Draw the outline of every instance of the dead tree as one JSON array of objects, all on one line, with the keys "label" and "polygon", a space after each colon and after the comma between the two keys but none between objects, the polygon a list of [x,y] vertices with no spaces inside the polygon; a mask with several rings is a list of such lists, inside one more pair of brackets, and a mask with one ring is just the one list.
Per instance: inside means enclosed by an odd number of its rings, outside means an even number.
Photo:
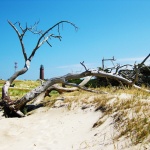
[{"label": "dead tree", "polygon": [[[71,79],[77,79],[89,76],[104,77],[106,77],[112,79],[118,80],[123,83],[134,87],[138,89],[142,89],[140,87],[134,84],[131,83],[133,82],[129,80],[119,76],[111,74],[112,73],[106,73],[102,71],[94,71],[86,70],[86,71],[79,74],[69,74],[59,77],[52,78],[45,82],[40,86],[36,87],[36,88],[29,92],[25,95],[19,100],[16,101],[9,105],[9,107],[14,107],[12,108],[16,110],[17,111],[18,111],[23,107],[25,106],[27,102],[31,101],[35,98],[39,96],[41,94],[46,92],[49,88],[58,83],[61,83],[70,85],[72,85],[67,82],[67,81]],[[144,91],[150,92],[150,90],[146,90]],[[75,85],[78,87],[81,87],[77,85]]]},{"label": "dead tree", "polygon": [[[59,83],[66,85],[72,86],[75,87],[92,92],[96,92],[83,87],[84,84],[78,84],[80,85],[73,84],[66,82],[72,79],[77,79],[86,77],[91,78],[91,76],[100,77],[104,77],[106,78],[118,80],[118,81],[128,85],[136,88],[141,89],[141,88],[133,83],[136,81],[132,81],[117,75],[111,73],[107,73],[103,71],[97,70],[88,70],[84,64],[84,60],[81,64],[85,69],[85,71],[81,73],[77,74],[69,74],[59,77],[50,78],[50,79],[44,82],[39,86],[32,90],[26,94],[21,98],[19,100],[13,101],[9,98],[8,90],[10,86],[17,77],[27,72],[30,66],[30,64],[35,54],[40,47],[45,43],[47,43],[50,47],[51,45],[48,40],[51,38],[56,38],[60,40],[61,40],[61,38],[59,30],[59,26],[64,23],[67,23],[71,25],[76,29],[77,29],[76,25],[70,22],[66,21],[61,21],[57,23],[53,26],[44,32],[42,31],[37,31],[36,26],[37,26],[39,22],[35,23],[32,27],[28,28],[27,24],[24,30],[19,22],[17,22],[14,24],[12,24],[9,20],[8,22],[15,31],[17,33],[21,46],[25,62],[24,68],[19,71],[15,72],[5,83],[2,88],[2,102],[4,110],[4,113],[6,117],[12,117],[16,116],[19,117],[23,117],[24,115],[21,111],[26,105],[28,102],[32,101],[41,95],[42,95],[43,98],[47,92],[51,91],[51,89],[55,89],[61,92],[65,90],[55,85]],[[40,36],[34,48],[28,58],[27,56],[23,41],[23,39],[27,31],[31,32],[34,34],[39,34]],[[50,31],[55,28],[58,28],[58,35],[50,34]],[[17,24],[18,26],[21,31],[21,34],[19,31],[16,27]],[[149,90],[145,90],[145,91],[150,92]]]},{"label": "dead tree", "polygon": [[[10,86],[17,77],[27,72],[30,67],[30,64],[35,54],[40,47],[45,43],[52,47],[52,46],[49,41],[51,38],[55,38],[60,40],[61,41],[60,29],[60,25],[66,24],[70,24],[72,26],[76,29],[77,29],[77,26],[71,22],[67,21],[61,21],[57,23],[45,31],[39,30],[37,30],[37,26],[39,23],[40,22],[36,22],[33,26],[29,27],[28,27],[27,23],[25,28],[22,27],[20,22],[17,22],[13,24],[12,22],[8,21],[9,25],[13,28],[18,36],[19,40],[21,45],[22,53],[24,57],[25,64],[23,68],[20,70],[14,73],[5,83],[2,88],[2,101],[4,108],[5,114],[9,116],[11,112],[12,112],[18,115],[22,115],[23,114],[19,111],[24,104],[20,104],[20,106],[17,105],[17,107],[14,106],[14,102],[10,99],[8,92],[8,90]],[[31,53],[28,57],[27,55],[23,40],[27,32],[30,32],[34,34],[38,34],[39,35],[39,39],[37,41],[33,50],[31,50]],[[56,35],[50,32],[55,28],[57,29],[57,35]],[[40,94],[35,90],[35,91],[36,95]],[[33,93],[32,92],[28,95],[32,95]],[[16,102],[17,104],[20,102]],[[29,101],[29,98],[28,100],[26,101]],[[34,96],[30,96],[32,97]],[[30,99],[31,100],[31,97]]]}]

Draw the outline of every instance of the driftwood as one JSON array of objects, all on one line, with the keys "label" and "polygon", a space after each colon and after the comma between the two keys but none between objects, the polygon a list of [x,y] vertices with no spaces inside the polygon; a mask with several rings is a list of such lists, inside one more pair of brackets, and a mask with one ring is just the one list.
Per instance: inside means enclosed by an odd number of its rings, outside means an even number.
[{"label": "driftwood", "polygon": [[[147,61],[150,56],[150,54],[148,54],[143,60],[141,63],[137,64],[135,63],[134,65],[128,64],[122,65],[118,64],[115,66],[113,62],[113,67],[109,68],[104,68],[104,60],[111,60],[115,61],[114,57],[113,59],[104,59],[102,60],[103,64],[103,68],[99,67],[99,70],[101,70],[107,73],[113,73],[114,75],[118,75],[131,81],[132,81],[132,84],[135,84],[139,86],[144,85],[148,87],[150,87],[150,66],[146,66],[144,63]],[[120,84],[123,84],[118,80],[117,79],[118,83],[117,84],[116,80],[111,80],[107,78],[98,78],[98,81],[101,80],[101,84],[100,82],[98,82],[98,86],[103,85],[107,86],[108,84],[117,86],[119,82]]]},{"label": "driftwood", "polygon": [[[49,88],[50,87],[56,84],[56,83],[60,83],[67,84],[67,82],[66,81],[70,79],[74,79],[81,78],[88,76],[89,76],[106,77],[115,79],[120,81],[124,83],[125,84],[132,86],[138,89],[144,90],[148,92],[150,92],[150,90],[147,90],[143,89],[140,87],[136,85],[132,85],[132,82],[122,77],[110,74],[100,71],[96,72],[97,71],[87,71],[83,72],[79,74],[70,74],[64,75],[66,76],[52,78],[42,84],[41,86],[37,87],[31,91],[29,92],[19,100],[18,100],[14,102],[8,103],[8,106],[11,110],[17,112],[15,113],[20,113],[19,109],[20,111],[27,103],[31,101],[35,98],[37,97],[42,93],[48,90]],[[69,85],[71,85],[70,83]]]},{"label": "driftwood", "polygon": [[[19,116],[23,116],[23,114],[19,111],[22,106],[17,105],[17,108],[20,108],[18,109],[16,109],[14,103],[10,98],[8,92],[8,90],[10,86],[17,77],[27,72],[30,67],[30,64],[35,54],[40,47],[45,43],[47,43],[51,48],[52,46],[49,41],[50,39],[55,38],[60,40],[61,41],[60,29],[59,26],[64,24],[68,24],[72,26],[76,29],[77,29],[76,25],[71,22],[67,21],[61,21],[57,23],[45,31],[45,32],[41,30],[37,30],[37,26],[39,22],[37,22],[32,26],[30,27],[26,24],[25,28],[22,27],[20,22],[17,22],[13,24],[12,22],[8,21],[9,25],[13,28],[17,35],[19,39],[22,51],[22,53],[24,57],[25,64],[23,68],[20,70],[14,73],[5,83],[2,88],[2,103],[4,107],[4,111],[6,115],[6,117],[9,116],[14,113],[18,115]],[[28,57],[27,55],[24,44],[23,39],[27,32],[31,32],[31,33],[39,35],[39,38],[36,43],[35,46],[31,52],[31,53]],[[50,33],[55,27],[56,29],[57,35]],[[31,93],[30,93],[31,95],[33,94]],[[37,95],[39,94],[38,92]],[[29,101],[28,99],[27,101]],[[19,103],[18,101],[17,103]]]},{"label": "driftwood", "polygon": [[55,90],[59,90],[60,87],[56,86],[56,84],[61,83],[71,86],[75,86],[79,88],[84,89],[84,88],[78,85],[74,84],[72,84],[65,81],[67,81],[71,79],[76,79],[85,77],[90,76],[102,77],[106,77],[112,79],[118,80],[123,83],[129,86],[132,86],[138,89],[144,90],[148,92],[150,92],[150,90],[143,89],[140,87],[132,83],[133,82],[129,80],[124,78],[117,75],[114,75],[110,73],[106,73],[102,71],[92,71],[86,70],[86,71],[79,74],[70,74],[64,75],[66,76],[52,78],[45,82],[40,86],[36,87],[36,88],[29,92],[20,99],[16,101],[12,101],[8,99],[7,102],[7,108],[8,108],[12,111],[16,113],[20,116],[24,116],[23,115],[20,111],[23,107],[24,108],[27,103],[31,101],[37,97],[41,94],[44,93],[45,95],[46,91],[48,91],[55,88]]},{"label": "driftwood", "polygon": [[107,94],[107,92],[102,91],[98,91],[87,88],[84,86],[78,85],[74,83],[68,83],[66,82],[62,84],[64,84],[70,86],[68,87],[63,87],[58,84],[55,84],[49,87],[46,91],[47,92],[43,92],[33,100],[32,105],[39,105],[43,100],[46,96],[50,97],[50,92],[54,90],[58,92],[60,94],[64,93],[65,92],[69,92],[78,91],[80,89],[88,92],[97,93]]},{"label": "driftwood", "polygon": [[57,84],[53,85],[54,86],[49,87],[45,94],[45,96],[49,96],[49,93],[53,90],[58,91],[60,95],[61,94],[64,92],[71,92],[76,91],[80,89],[90,92],[93,92],[98,93],[98,92],[94,90],[88,89],[85,87],[83,86],[88,83],[92,77],[93,76],[89,76],[85,77],[83,81],[78,85],[74,83],[70,83],[66,82],[61,84],[66,86],[67,85],[73,87],[73,88],[68,87],[68,88],[61,86]]},{"label": "driftwood", "polygon": [[[71,92],[81,89],[85,90],[91,92],[89,91],[94,92],[93,90],[87,89],[86,87],[82,87],[89,82],[92,77],[93,76],[88,76],[86,77],[85,77],[83,81],[78,85],[74,83],[67,83],[66,81],[65,85],[63,82],[61,87],[59,84],[54,84],[53,86],[49,87],[45,93],[45,98],[46,96],[50,97],[49,93],[54,90],[58,92],[60,94],[62,94],[64,92]],[[41,85],[46,81],[39,79],[41,81]],[[66,85],[73,87],[74,88],[67,88]]]},{"label": "driftwood", "polygon": [[143,81],[142,82],[143,78],[147,77],[146,76],[148,77],[150,73],[150,70],[145,73],[144,71],[143,73],[144,68],[147,68],[148,71],[148,67],[143,64],[147,61],[146,60],[150,57],[150,53],[149,55],[147,55],[141,63],[137,65],[136,64],[134,65],[132,70],[119,70],[118,74],[121,76],[130,80],[133,81],[133,84],[141,85],[146,83]]},{"label": "driftwood", "polygon": [[[37,30],[36,26],[37,26],[39,22],[35,23],[33,26],[29,27],[27,26],[23,29],[20,23],[21,22],[15,22],[17,23],[13,24],[9,21],[8,22],[13,29],[14,29],[18,36],[21,45],[22,51],[22,53],[24,57],[25,63],[24,67],[20,70],[14,73],[5,83],[2,88],[2,100],[1,104],[3,105],[4,113],[6,117],[12,117],[16,116],[19,117],[23,117],[24,115],[21,111],[26,105],[28,103],[41,96],[40,101],[44,96],[48,96],[50,91],[53,90],[57,90],[58,92],[71,91],[79,89],[85,90],[91,92],[97,92],[97,91],[89,89],[88,89],[82,85],[84,85],[89,81],[91,77],[104,77],[110,79],[114,79],[120,82],[121,83],[127,84],[128,86],[132,86],[141,90],[142,88],[134,84],[136,79],[132,81],[116,74],[109,73],[103,72],[105,71],[93,70],[88,70],[84,64],[84,61],[80,64],[85,68],[85,72],[84,72],[77,74],[69,74],[59,77],[55,77],[48,80],[44,82],[39,86],[32,90],[26,94],[21,98],[19,100],[13,101],[10,99],[8,91],[9,88],[17,77],[27,72],[30,67],[30,64],[35,54],[40,47],[45,43],[47,43],[50,47],[51,45],[49,41],[50,38],[56,38],[60,40],[61,40],[60,31],[59,32],[60,28],[58,27],[64,23],[70,24],[72,26],[76,29],[77,29],[76,25],[68,21],[61,21],[57,23],[44,32],[42,30],[38,31]],[[28,58],[26,53],[23,41],[23,38],[27,32],[28,31],[34,34],[38,34],[40,36],[34,48],[31,52],[31,53]],[[83,78],[86,77],[86,79],[82,83],[78,85],[73,83],[69,83],[67,82],[71,79],[78,79]],[[60,84],[67,85],[75,87],[70,89],[66,88],[62,88],[56,84]],[[51,34],[50,31],[55,28],[57,28],[58,35]],[[36,99],[34,102],[35,106],[38,103]],[[17,24],[19,28],[19,31],[16,27]],[[148,92],[150,92],[149,90],[147,90],[143,89],[144,90]],[[137,74],[138,70],[136,73]]]}]

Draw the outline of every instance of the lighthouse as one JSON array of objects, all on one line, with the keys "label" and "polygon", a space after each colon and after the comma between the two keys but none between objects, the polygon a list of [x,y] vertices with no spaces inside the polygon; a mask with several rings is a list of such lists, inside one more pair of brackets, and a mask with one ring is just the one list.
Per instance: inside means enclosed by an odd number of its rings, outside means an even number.
[{"label": "lighthouse", "polygon": [[40,67],[40,79],[44,80],[44,66],[42,64]]}]

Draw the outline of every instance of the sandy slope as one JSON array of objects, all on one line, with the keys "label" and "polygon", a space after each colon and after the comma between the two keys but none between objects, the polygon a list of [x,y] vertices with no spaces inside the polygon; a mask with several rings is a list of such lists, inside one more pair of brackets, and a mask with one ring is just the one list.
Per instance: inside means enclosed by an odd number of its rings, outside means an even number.
[{"label": "sandy slope", "polygon": [[106,120],[100,127],[96,128],[92,128],[93,124],[97,121],[102,114],[100,111],[96,112],[94,111],[94,107],[89,107],[89,108],[82,110],[81,107],[77,107],[72,110],[68,110],[66,107],[52,108],[41,108],[37,109],[34,113],[29,116],[22,118],[9,118],[7,119],[1,116],[2,112],[0,112],[0,150],[108,150],[137,149],[133,147],[129,148],[125,146],[128,145],[128,141],[125,140],[114,143],[113,139],[115,132],[113,125],[113,120],[110,115]]},{"label": "sandy slope", "polygon": [[94,130],[91,129],[93,125],[97,120],[100,116],[100,112],[95,113],[93,110],[84,111],[80,109],[71,111],[69,111],[63,108],[50,108],[52,109],[44,108],[40,108],[36,113],[24,118],[18,119],[20,118],[12,118],[6,119],[1,117],[0,120],[0,149],[5,150],[20,150],[18,149],[25,150],[61,150],[82,149],[90,147],[86,141],[90,141],[95,134]]}]

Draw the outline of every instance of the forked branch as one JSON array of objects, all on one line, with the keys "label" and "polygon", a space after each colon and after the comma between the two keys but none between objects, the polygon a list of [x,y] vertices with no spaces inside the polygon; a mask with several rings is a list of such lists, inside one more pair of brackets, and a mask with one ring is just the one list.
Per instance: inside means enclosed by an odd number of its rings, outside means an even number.
[{"label": "forked branch", "polygon": [[17,24],[18,23],[20,28],[22,32],[21,35],[19,32],[15,26],[16,25],[13,25],[8,19],[8,22],[16,32],[17,34],[21,45],[22,51],[25,61],[27,61],[27,56],[23,42],[23,38],[27,30],[27,26],[25,29],[22,28],[19,22],[14,23]]},{"label": "forked branch", "polygon": [[84,65],[84,61],[79,63],[84,67],[86,71],[88,71],[87,67]]},{"label": "forked branch", "polygon": [[[61,38],[59,30],[58,28],[58,35],[50,34],[49,32],[53,29],[61,24],[66,23],[70,24],[71,25],[76,29],[77,29],[76,25],[68,21],[61,21],[57,23],[53,26],[51,27],[43,33],[43,31],[41,30],[38,31],[37,28],[36,28],[39,22],[36,22],[33,26],[29,27],[28,27],[27,23],[25,28],[23,28],[20,23],[21,22],[16,22],[15,24],[11,23],[8,19],[8,22],[13,29],[14,29],[17,34],[21,45],[22,51],[24,57],[25,63],[24,68],[14,73],[6,82],[3,86],[2,89],[2,99],[4,107],[4,111],[9,113],[7,113],[8,115],[11,111],[12,113],[12,108],[13,110],[13,112],[17,113],[20,110],[18,109],[14,109],[13,103],[9,96],[8,91],[9,88],[13,81],[19,76],[27,72],[30,66],[31,61],[37,50],[46,42],[51,46],[51,44],[47,41],[51,38],[56,38],[60,40],[61,40],[62,36]],[[35,43],[35,47],[32,51],[31,49],[31,53],[28,58],[23,41],[23,39],[28,30],[29,31],[31,32],[31,33],[40,35],[40,36],[36,44]],[[20,103],[17,107],[21,108],[20,105]],[[16,26],[16,25],[18,25],[18,30]],[[18,100],[17,103],[18,103],[20,102]],[[28,100],[24,102],[26,103]]]},{"label": "forked branch", "polygon": [[[58,38],[60,41],[61,39],[59,28],[59,25],[65,23],[67,23],[71,25],[75,28],[76,31],[78,28],[76,25],[71,22],[67,21],[61,21],[55,24],[55,25],[51,27],[43,33],[42,34],[38,40],[38,41],[30,56],[29,57],[30,62],[32,58],[39,47],[46,42],[49,44],[47,45],[51,45],[50,46],[52,45],[48,42],[48,38],[49,40],[51,36],[53,38]],[[58,27],[58,31],[59,35],[57,36],[56,36],[53,34],[49,34],[50,31],[56,27]]]}]

